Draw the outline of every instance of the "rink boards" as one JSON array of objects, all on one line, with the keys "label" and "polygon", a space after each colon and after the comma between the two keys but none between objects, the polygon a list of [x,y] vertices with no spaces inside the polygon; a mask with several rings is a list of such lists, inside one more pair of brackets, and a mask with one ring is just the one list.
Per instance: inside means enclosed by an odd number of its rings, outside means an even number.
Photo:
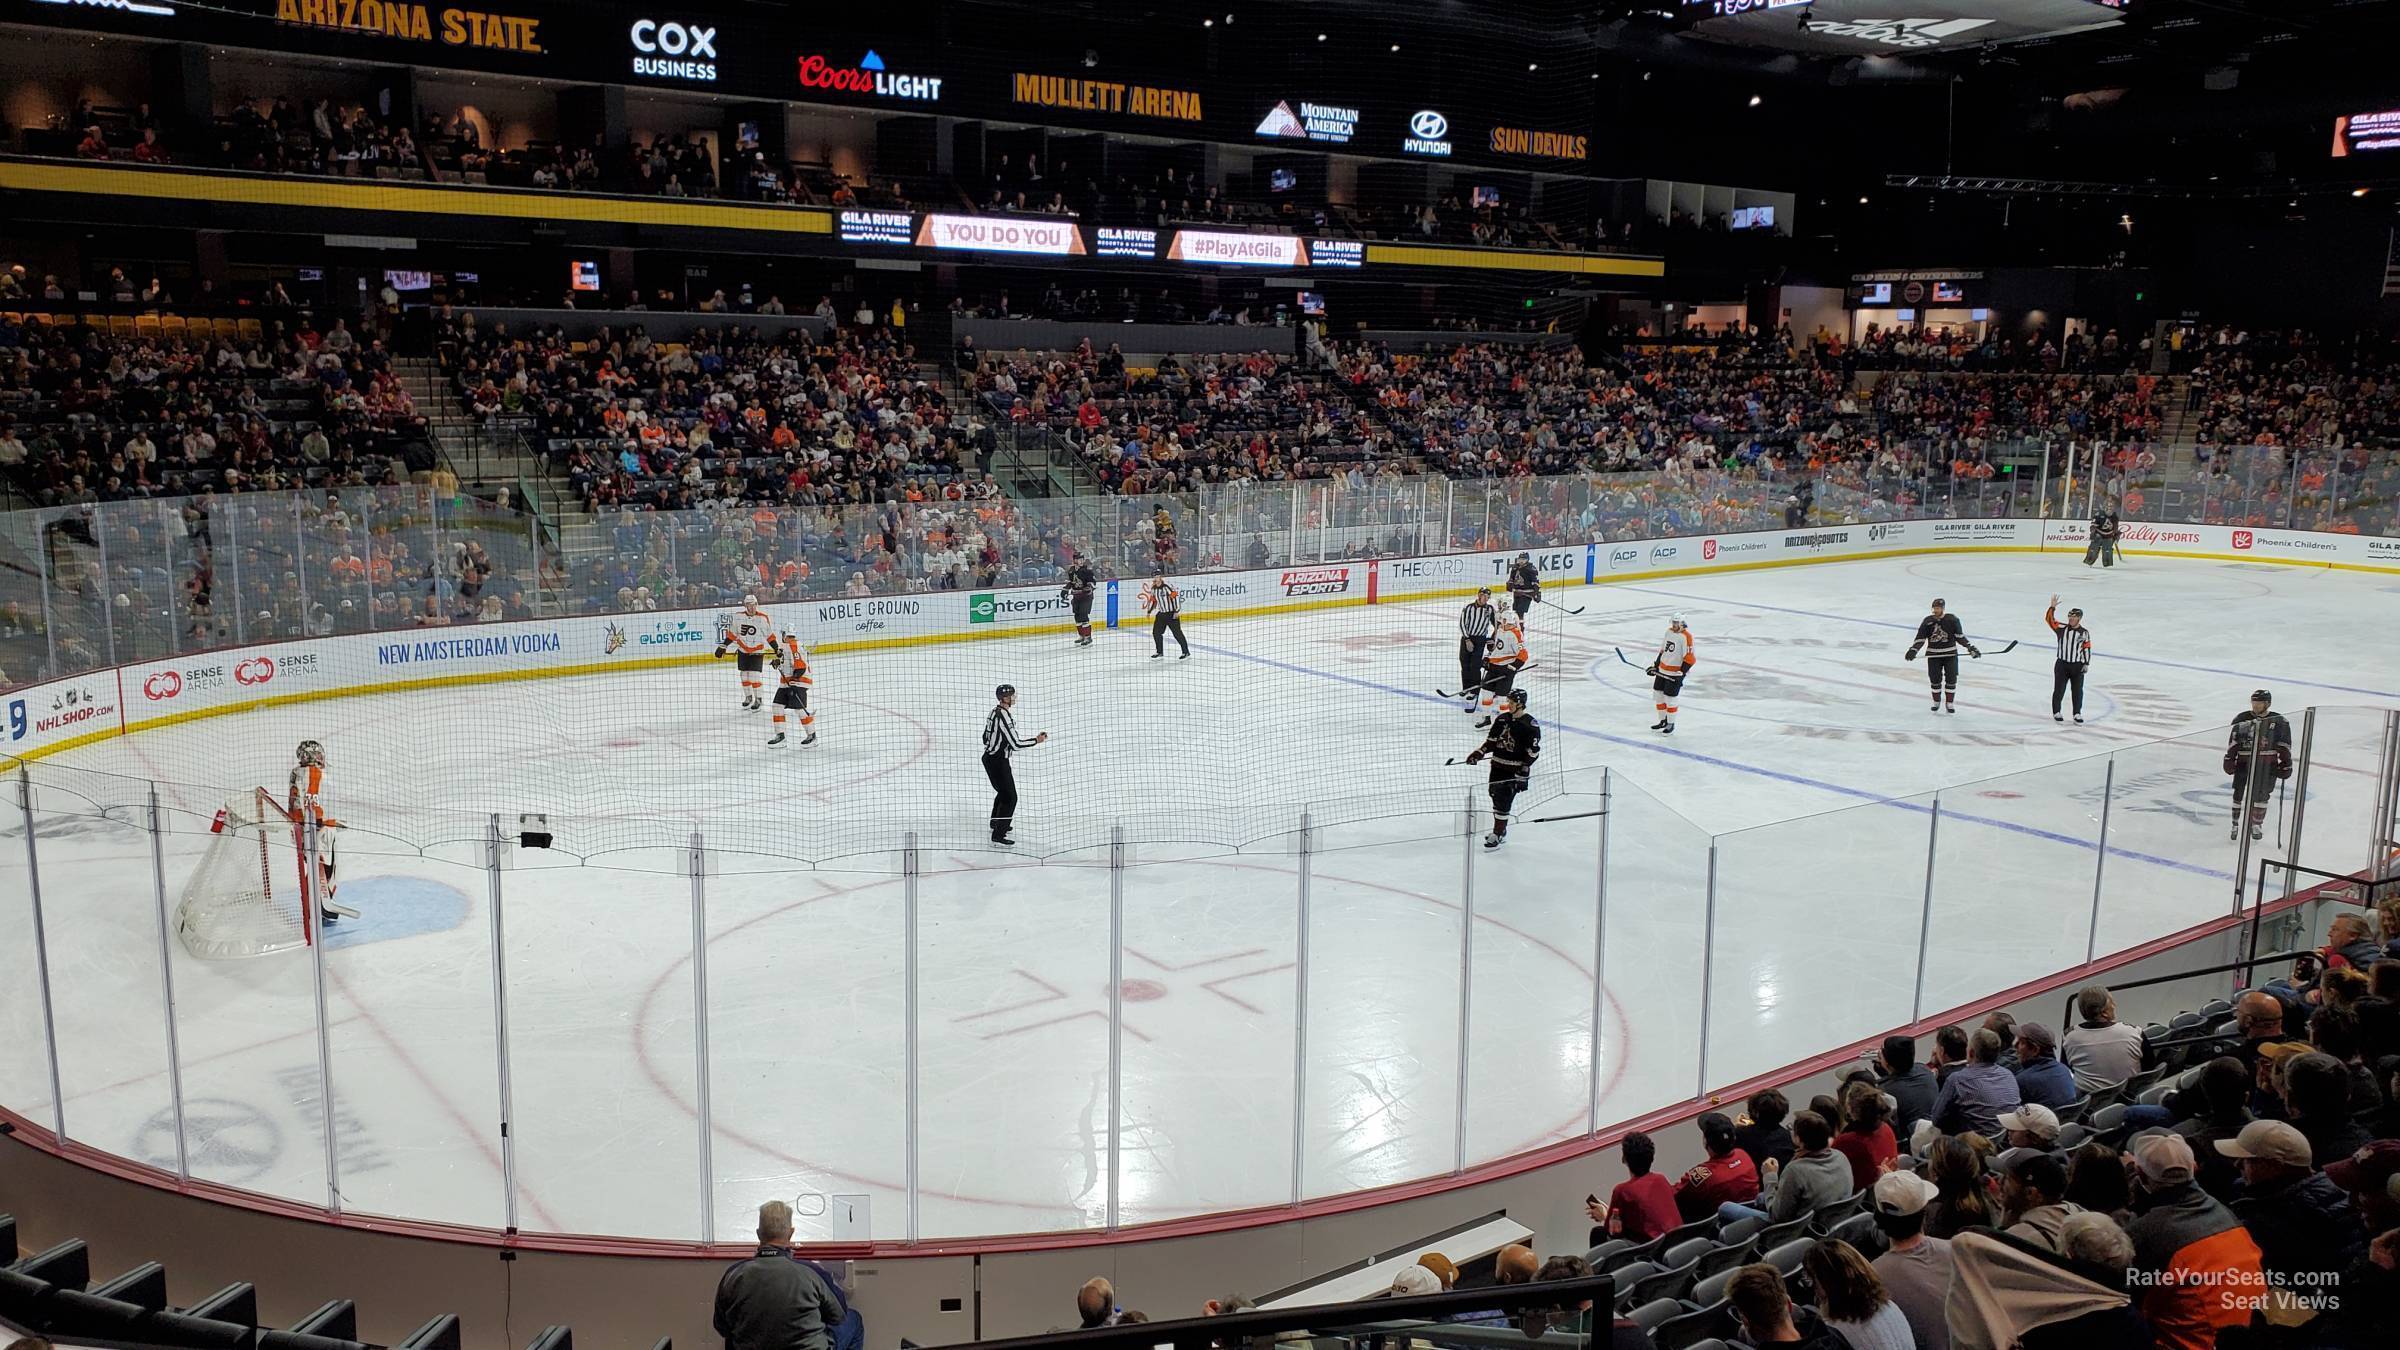
[{"label": "rink boards", "polygon": [[[588,674],[710,661],[723,607],[567,618],[293,640],[122,666],[25,687],[9,696],[0,754],[31,760],[90,742],[177,722],[308,700],[472,683]],[[1576,586],[1914,554],[2082,550],[2089,536],[2082,521],[1928,520],[1823,526],[1526,550],[1549,586]],[[1470,594],[1479,586],[1501,587],[1516,550],[1331,561],[1177,576],[1188,621]],[[1073,625],[1068,605],[1056,585],[769,604],[777,623],[796,628],[813,652],[838,652],[1060,632]],[[2129,559],[2168,557],[2400,572],[2400,539],[2247,527],[2128,523],[2121,541]],[[1111,628],[1141,626],[1140,576],[1109,581],[1095,603],[1094,620]]]}]

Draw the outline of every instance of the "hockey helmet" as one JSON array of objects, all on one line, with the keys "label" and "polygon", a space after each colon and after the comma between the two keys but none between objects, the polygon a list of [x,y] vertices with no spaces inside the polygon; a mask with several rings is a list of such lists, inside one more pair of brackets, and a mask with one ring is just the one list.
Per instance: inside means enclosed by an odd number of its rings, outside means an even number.
[{"label": "hockey helmet", "polygon": [[1003,683],[996,687],[995,695],[996,699],[1005,699],[1011,697],[1017,692],[1014,685]]},{"label": "hockey helmet", "polygon": [[297,761],[305,765],[323,765],[325,761],[325,751],[320,741],[311,739],[300,742],[296,750]]},{"label": "hockey helmet", "polygon": [[2254,690],[2250,697],[2253,703],[2272,704],[2272,696],[2269,690],[2262,688]]},{"label": "hockey helmet", "polygon": [[746,593],[743,597],[743,603],[745,607],[754,608],[758,605],[758,597],[753,593]]},{"label": "hockey helmet", "polygon": [[1932,608],[1937,609],[1942,609],[1946,608],[1946,600],[1941,597],[1934,597],[1930,603]]},{"label": "hockey helmet", "polygon": [[1521,688],[1514,688],[1506,696],[1508,700],[1515,708],[1522,709],[1527,706],[1528,700],[1527,691]]}]

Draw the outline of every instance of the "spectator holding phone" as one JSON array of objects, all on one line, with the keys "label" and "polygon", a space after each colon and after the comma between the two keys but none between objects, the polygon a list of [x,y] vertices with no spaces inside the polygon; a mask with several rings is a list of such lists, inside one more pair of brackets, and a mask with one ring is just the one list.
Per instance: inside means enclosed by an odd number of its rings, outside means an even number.
[{"label": "spectator holding phone", "polygon": [[1648,1242],[1681,1224],[1672,1184],[1652,1171],[1655,1158],[1655,1142],[1645,1133],[1635,1130],[1621,1142],[1621,1155],[1630,1179],[1615,1186],[1605,1205],[1594,1195],[1587,1195],[1587,1211],[1595,1225],[1590,1235],[1590,1245],[1597,1246],[1614,1237],[1638,1243]]}]

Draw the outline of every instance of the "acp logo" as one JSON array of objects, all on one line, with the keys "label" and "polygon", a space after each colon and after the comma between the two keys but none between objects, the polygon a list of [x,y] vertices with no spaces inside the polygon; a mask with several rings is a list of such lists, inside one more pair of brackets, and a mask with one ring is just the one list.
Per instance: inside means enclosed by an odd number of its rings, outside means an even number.
[{"label": "acp logo", "polygon": [[1711,538],[1703,541],[1701,551],[1703,560],[1714,560],[1718,554],[1718,543],[1716,539]]},{"label": "acp logo", "polygon": [[2231,541],[2232,548],[2238,551],[2248,551],[2254,549],[2255,537],[2253,531],[2237,529],[2232,532]]},{"label": "acp logo", "polygon": [[272,680],[276,673],[276,664],[271,658],[260,657],[239,661],[234,668],[234,677],[237,683],[249,686],[261,685]]},{"label": "acp logo", "polygon": [[184,684],[182,677],[177,671],[170,669],[157,672],[144,679],[142,687],[145,698],[154,702],[172,699],[182,691]]}]

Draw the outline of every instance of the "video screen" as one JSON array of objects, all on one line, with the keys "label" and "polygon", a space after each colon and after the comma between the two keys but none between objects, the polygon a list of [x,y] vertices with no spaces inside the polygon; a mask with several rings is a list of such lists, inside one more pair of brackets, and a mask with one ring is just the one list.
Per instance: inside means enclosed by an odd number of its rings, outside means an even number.
[{"label": "video screen", "polygon": [[1892,301],[1892,284],[1887,282],[1865,284],[1861,288],[1860,303],[1864,305],[1889,305]]},{"label": "video screen", "polygon": [[1322,317],[1326,314],[1325,300],[1322,293],[1306,291],[1297,292],[1297,302],[1301,313],[1308,316]]},{"label": "video screen", "polygon": [[1296,171],[1282,168],[1270,169],[1269,188],[1270,192],[1281,192],[1295,190],[1299,184]]},{"label": "video screen", "polygon": [[570,286],[572,290],[582,292],[595,292],[601,290],[600,267],[598,260],[580,259],[570,261]]},{"label": "video screen", "polygon": [[1494,186],[1478,186],[1472,189],[1471,198],[1471,206],[1478,208],[1497,208],[1501,203],[1500,190]]},{"label": "video screen", "polygon": [[1775,225],[1775,208],[1771,205],[1735,207],[1729,216],[1728,225],[1731,230],[1773,229]]},{"label": "video screen", "polygon": [[1959,283],[1937,281],[1932,284],[1932,299],[1936,302],[1962,302],[1965,298],[1964,288]]},{"label": "video screen", "polygon": [[2400,109],[2349,114],[2336,118],[2331,154],[2336,158],[2365,153],[2375,153],[2400,149]]},{"label": "video screen", "polygon": [[429,272],[418,270],[384,269],[384,280],[396,291],[405,292],[428,290],[433,287],[433,278]]}]

